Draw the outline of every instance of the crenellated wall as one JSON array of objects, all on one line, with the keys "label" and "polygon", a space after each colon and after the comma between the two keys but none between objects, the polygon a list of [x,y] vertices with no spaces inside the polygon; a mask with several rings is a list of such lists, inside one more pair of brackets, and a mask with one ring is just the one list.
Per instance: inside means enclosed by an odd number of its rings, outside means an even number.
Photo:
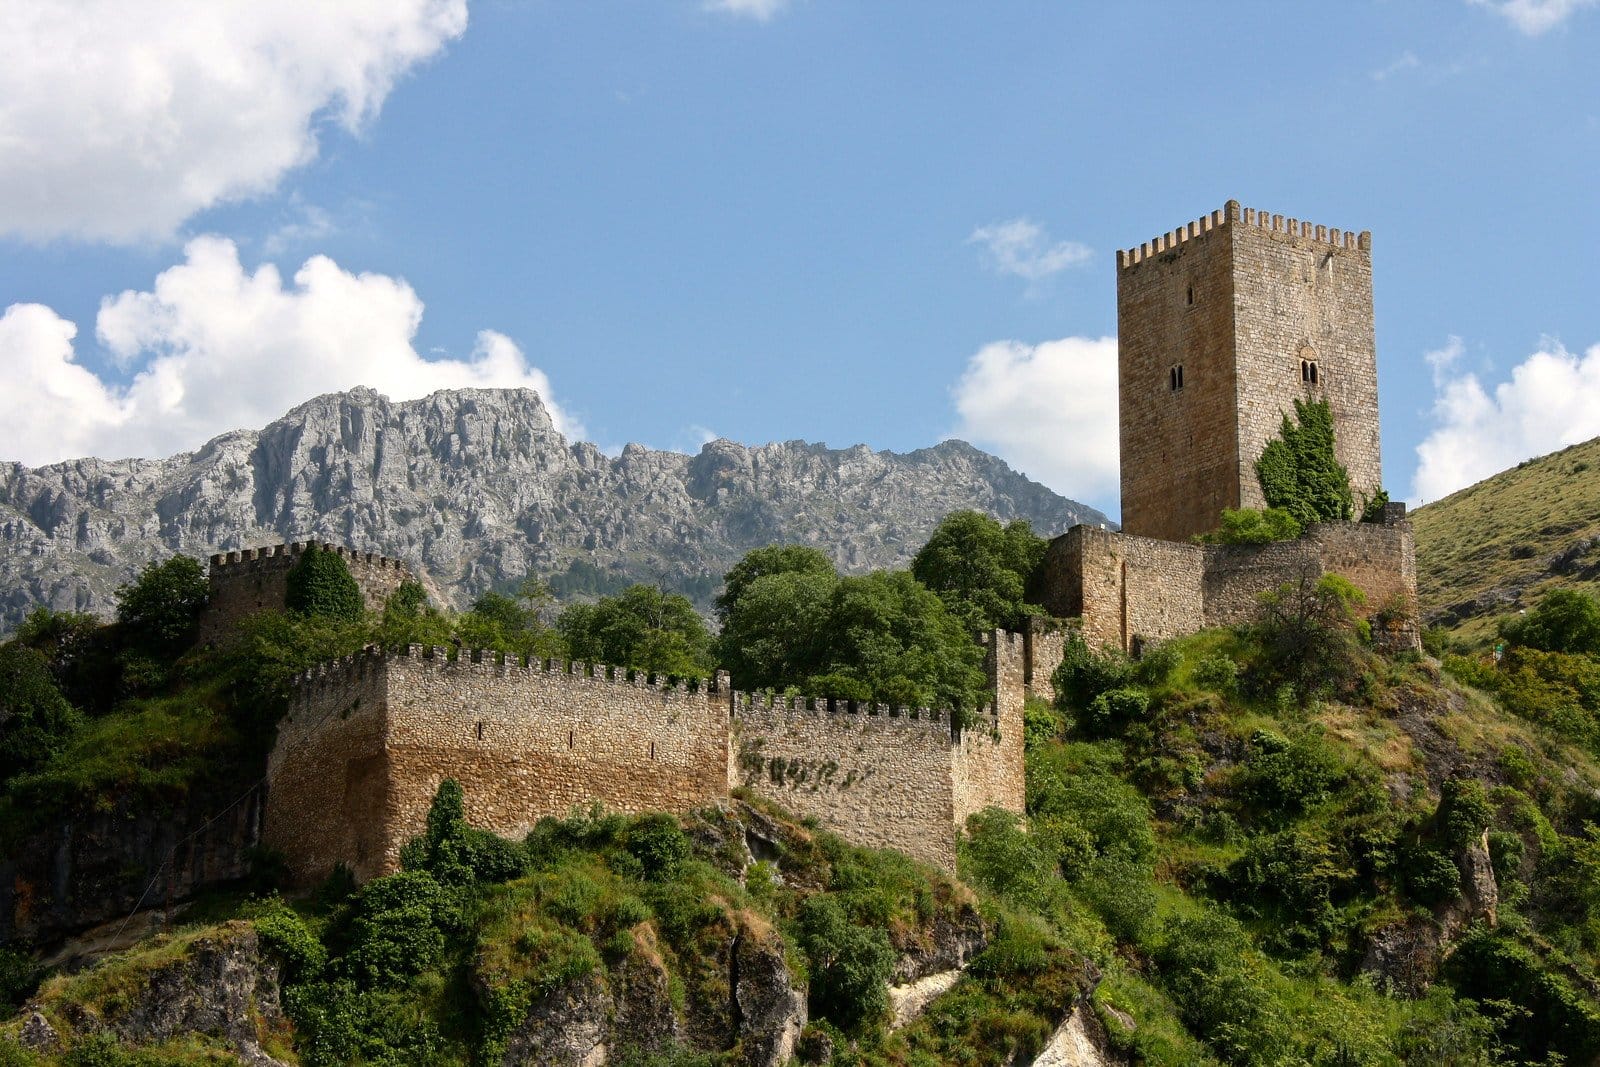
[{"label": "crenellated wall", "polygon": [[311,544],[342,557],[363,595],[367,610],[380,610],[388,596],[403,582],[415,578],[404,562],[369,552],[357,552],[340,545],[297,542],[211,555],[210,559],[208,604],[201,622],[201,640],[214,639],[251,614],[266,610],[282,610],[286,605],[288,573]]},{"label": "crenellated wall", "polygon": [[1088,645],[1134,651],[1140,642],[1158,642],[1209,627],[1240,625],[1252,619],[1262,594],[1305,576],[1342,575],[1364,593],[1366,614],[1402,615],[1387,642],[1403,647],[1415,646],[1416,570],[1412,529],[1395,509],[1393,522],[1312,524],[1299,539],[1259,545],[1204,545],[1149,539],[1079,525],[1051,542],[1046,554],[1041,585],[1042,605],[1054,615],[1078,619]]},{"label": "crenellated wall", "polygon": [[954,870],[956,842],[967,815],[992,804],[1020,812],[1023,806],[1022,709],[1028,691],[1043,688],[1060,659],[1063,636],[1043,629],[1026,634],[984,634],[992,701],[965,731],[954,731],[950,712],[735,692],[725,674],[691,683],[674,683],[610,667],[469,653],[451,659],[445,649],[412,647],[403,653],[368,652],[324,665],[300,679],[270,760],[265,841],[284,852],[298,881],[315,881],[342,859],[363,879],[396,869],[402,844],[423,830],[428,807],[441,780],[454,777],[463,786],[471,824],[519,838],[542,816],[562,816],[595,803],[620,812],[689,811],[723,802],[732,787],[743,786],[866,846],[897,848],[920,860]]}]

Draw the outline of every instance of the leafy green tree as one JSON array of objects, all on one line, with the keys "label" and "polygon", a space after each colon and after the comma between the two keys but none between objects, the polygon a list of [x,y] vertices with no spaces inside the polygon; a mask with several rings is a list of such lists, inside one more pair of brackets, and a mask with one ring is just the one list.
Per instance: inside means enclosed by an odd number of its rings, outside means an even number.
[{"label": "leafy green tree", "polygon": [[516,598],[494,591],[485,592],[474,604],[471,610],[456,621],[456,631],[464,647],[491,649],[530,658],[546,658],[564,655],[565,646],[559,633],[542,621],[539,605],[548,597],[541,582],[524,583],[526,593]]},{"label": "leafy green tree", "polygon": [[1297,538],[1303,531],[1302,525],[1289,510],[1279,507],[1270,507],[1264,510],[1249,508],[1223,510],[1219,527],[1214,531],[1200,535],[1195,539],[1203,543],[1222,544],[1262,544]]},{"label": "leafy green tree", "polygon": [[812,1013],[848,1029],[876,1021],[888,1007],[887,987],[896,956],[884,930],[851,922],[838,900],[832,894],[814,894],[802,903],[797,921],[799,943],[811,964],[810,1000]]},{"label": "leafy green tree", "polygon": [[464,886],[479,882],[500,882],[519,876],[528,864],[528,852],[522,845],[470,826],[466,819],[463,789],[455,779],[444,779],[438,787],[428,813],[424,833],[408,842],[401,850],[402,869],[427,872],[443,886]]},{"label": "leafy green tree", "polygon": [[761,579],[777,575],[803,575],[832,580],[837,579],[837,572],[832,562],[818,549],[800,545],[775,545],[752,549],[726,575],[724,589],[715,600],[719,622],[725,627],[729,624],[738,603],[752,585]]},{"label": "leafy green tree", "polygon": [[1048,542],[1034,534],[1028,522],[1019,519],[1004,526],[990,516],[967,509],[945,516],[913,559],[910,572],[921,582],[940,596],[949,608],[972,629],[1019,628],[1029,615],[1043,614],[1041,609],[1025,603],[1027,584],[1044,557]]},{"label": "leafy green tree", "polygon": [[1593,596],[1577,590],[1557,588],[1546,593],[1535,608],[1526,615],[1502,621],[1499,628],[1501,636],[1510,644],[1549,652],[1600,655],[1600,604]]},{"label": "leafy green tree", "polygon": [[375,637],[378,644],[386,648],[401,649],[413,644],[424,646],[436,646],[448,644],[454,631],[451,621],[429,604],[423,585],[413,580],[407,580],[394,590],[386,600]]},{"label": "leafy green tree", "polygon": [[318,664],[359,651],[369,642],[370,632],[364,622],[319,615],[299,615],[267,611],[245,618],[236,628],[229,642],[218,654],[223,676],[228,679],[233,715],[242,732],[253,741],[265,743],[285,709],[295,677]]},{"label": "leafy green tree", "polygon": [[981,650],[965,626],[945,607],[944,602],[906,571],[887,571],[841,579],[830,596],[823,638],[826,653],[818,671],[805,685],[808,693],[883,703],[971,710],[981,702],[985,684]]},{"label": "leafy green tree", "polygon": [[189,556],[174,556],[164,561],[147,564],[133,582],[118,587],[116,616],[129,646],[163,662],[171,662],[190,647],[197,636],[200,616],[208,598],[208,582],[201,564]]},{"label": "leafy green tree", "polygon": [[62,695],[56,684],[44,655],[32,648],[13,642],[0,647],[0,783],[8,782],[13,776],[38,768],[60,749],[82,723],[82,716]]},{"label": "leafy green tree", "polygon": [[792,686],[821,671],[827,656],[828,613],[839,578],[830,568],[827,574],[799,571],[764,574],[743,585],[740,596],[725,608],[723,629],[717,643],[719,660],[731,673],[736,687],[751,690]]},{"label": "leafy green tree", "polygon": [[1329,402],[1294,399],[1294,420],[1284,414],[1278,438],[1268,442],[1256,464],[1256,472],[1268,507],[1285,509],[1303,526],[1316,522],[1349,521],[1353,511],[1353,500],[1347,470],[1336,460],[1333,418]]},{"label": "leafy green tree", "polygon": [[574,659],[685,677],[705,676],[713,669],[710,634],[687,598],[665,592],[653,585],[635,584],[616,597],[602,597],[594,604],[576,604],[565,609],[555,624]]},{"label": "leafy green tree", "polygon": [[351,621],[361,620],[365,610],[364,599],[342,556],[336,552],[321,548],[313,543],[308,544],[300,559],[288,572],[286,601],[288,609],[302,614]]}]

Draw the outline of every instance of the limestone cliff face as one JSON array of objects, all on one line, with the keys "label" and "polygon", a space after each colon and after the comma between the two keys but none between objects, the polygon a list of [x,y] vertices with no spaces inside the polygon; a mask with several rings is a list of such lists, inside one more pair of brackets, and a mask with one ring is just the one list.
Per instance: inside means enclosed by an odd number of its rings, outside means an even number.
[{"label": "limestone cliff face", "polygon": [[537,394],[527,390],[444,390],[421,400],[395,403],[367,388],[314,398],[261,430],[236,430],[194,451],[163,459],[83,459],[37,468],[0,463],[0,629],[8,629],[38,602],[63,610],[107,612],[116,586],[152,559],[316,538],[392,555],[429,574],[456,604],[530,574],[555,579],[558,591],[599,591],[637,581],[657,581],[706,605],[726,569],[751,547],[782,540],[816,544],[848,571],[905,563],[942,515],[965,506],[1032,522],[1039,533],[1054,535],[1079,522],[1104,522],[1104,516],[1028,480],[994,457],[956,440],[904,454],[792,441],[751,447],[719,439],[692,456],[629,445],[614,459],[588,443],[569,443],[557,432]]}]

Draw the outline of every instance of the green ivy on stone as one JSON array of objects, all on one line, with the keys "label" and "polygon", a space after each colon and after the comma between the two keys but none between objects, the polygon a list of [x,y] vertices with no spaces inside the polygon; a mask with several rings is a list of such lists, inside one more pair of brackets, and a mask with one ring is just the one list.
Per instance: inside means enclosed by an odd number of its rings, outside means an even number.
[{"label": "green ivy on stone", "polygon": [[1348,521],[1352,518],[1354,504],[1347,470],[1337,461],[1332,411],[1327,401],[1306,401],[1294,399],[1294,420],[1287,415],[1283,417],[1280,436],[1267,444],[1256,464],[1257,475],[1267,506],[1287,510],[1302,526],[1317,522]]}]

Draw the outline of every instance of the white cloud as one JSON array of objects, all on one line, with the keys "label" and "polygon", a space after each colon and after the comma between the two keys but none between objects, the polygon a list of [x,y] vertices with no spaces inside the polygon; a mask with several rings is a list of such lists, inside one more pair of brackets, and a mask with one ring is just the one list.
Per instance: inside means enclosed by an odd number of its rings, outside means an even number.
[{"label": "white cloud", "polygon": [[988,344],[973,356],[951,394],[961,422],[954,435],[990,449],[1018,469],[1055,490],[1078,499],[1114,499],[1118,484],[1117,371],[1117,339],[1069,337],[1032,346],[1009,340]]},{"label": "white cloud", "polygon": [[752,18],[758,21],[767,21],[773,18],[788,6],[790,0],[706,0],[704,6],[706,10]]},{"label": "white cloud", "polygon": [[1393,76],[1408,70],[1414,70],[1422,66],[1420,59],[1413,51],[1407,50],[1387,65],[1371,72],[1371,78],[1375,81],[1384,81]]},{"label": "white cloud", "polygon": [[466,0],[347,0],[314,6],[241,0],[29,0],[0,6],[0,232],[35,240],[65,237],[123,242],[170,235],[186,218],[215,203],[269,192],[286,172],[316,157],[318,123],[329,118],[354,133],[375,116],[398,78],[466,30]]},{"label": "white cloud", "polygon": [[159,274],[150,290],[103,299],[95,332],[114,360],[133,375],[125,386],[97,376],[75,362],[75,325],[41,305],[13,304],[0,319],[0,365],[7,368],[8,388],[0,394],[0,457],[35,465],[81,456],[160,456],[195,447],[226,430],[260,427],[311,396],[366,384],[396,400],[418,398],[439,389],[471,387],[527,387],[539,392],[560,431],[581,438],[584,428],[553,401],[548,378],[505,335],[484,329],[467,359],[424,359],[413,346],[424,305],[406,282],[382,274],[346,272],[326,256],[311,257],[286,285],[272,264],[246,273],[231,240],[204,236],[188,243],[185,261]]},{"label": "white cloud", "polygon": [[1051,243],[1042,227],[1027,218],[1016,218],[975,229],[966,243],[983,245],[987,264],[998,273],[1013,275],[1034,283],[1066,269],[1087,263],[1092,257],[1092,250],[1080,243],[1069,241]]},{"label": "white cloud", "polygon": [[1525,460],[1600,435],[1600,344],[1578,356],[1550,338],[1511,372],[1510,380],[1486,387],[1475,373],[1457,373],[1464,348],[1459,338],[1451,337],[1444,348],[1425,354],[1433,370],[1436,395],[1432,413],[1435,427],[1417,447],[1419,463],[1413,487],[1413,500],[1433,501]]},{"label": "white cloud", "polygon": [[1598,0],[1469,0],[1473,5],[1488,8],[1505,18],[1521,32],[1530,36],[1540,35],[1559,25],[1581,9],[1594,6]]}]

